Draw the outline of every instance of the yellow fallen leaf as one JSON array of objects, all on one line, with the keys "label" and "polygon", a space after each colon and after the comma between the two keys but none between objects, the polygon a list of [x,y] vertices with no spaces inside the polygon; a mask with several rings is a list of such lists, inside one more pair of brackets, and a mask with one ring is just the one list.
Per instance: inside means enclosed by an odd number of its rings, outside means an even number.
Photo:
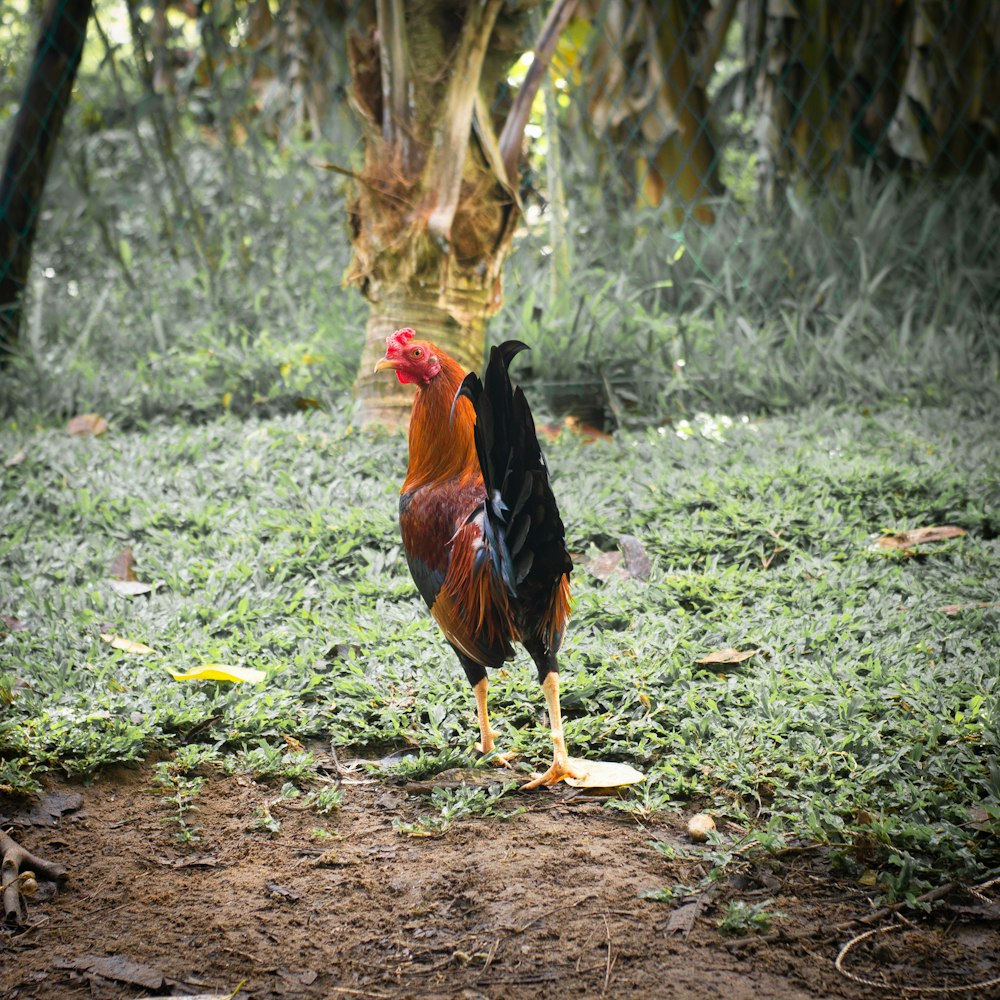
[{"label": "yellow fallen leaf", "polygon": [[183,673],[168,671],[175,680],[215,680],[233,682],[259,683],[266,678],[266,674],[262,671],[251,668],[220,664],[205,664]]},{"label": "yellow fallen leaf", "polygon": [[755,649],[740,651],[730,647],[706,655],[696,661],[697,663],[705,665],[710,664],[733,664],[741,662],[756,654],[759,650]]},{"label": "yellow fallen leaf", "polygon": [[629,765],[623,763],[585,760],[570,758],[571,765],[583,774],[583,778],[566,778],[565,783],[573,787],[588,788],[615,788],[645,781],[644,775]]},{"label": "yellow fallen leaf", "polygon": [[95,413],[77,415],[69,421],[66,427],[66,433],[72,436],[82,437],[87,436],[100,436],[108,431],[108,423],[103,417]]},{"label": "yellow fallen leaf", "polygon": [[114,648],[125,652],[137,654],[146,654],[155,653],[154,649],[142,643],[132,641],[120,636],[110,633],[105,632],[100,634],[100,638]]}]

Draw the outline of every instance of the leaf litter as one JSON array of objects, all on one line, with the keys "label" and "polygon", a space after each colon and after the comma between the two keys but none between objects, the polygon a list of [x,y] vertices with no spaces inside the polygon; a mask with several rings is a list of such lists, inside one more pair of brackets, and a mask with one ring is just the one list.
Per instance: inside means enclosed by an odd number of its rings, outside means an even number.
[{"label": "leaf litter", "polygon": [[106,433],[109,428],[108,422],[100,415],[96,413],[77,415],[69,420],[66,427],[66,433],[71,436],[78,437],[100,436]]},{"label": "leaf litter", "polygon": [[951,525],[927,527],[888,533],[876,539],[875,545],[880,548],[900,551],[912,554],[918,551],[917,546],[933,542],[954,539],[966,535],[965,529]]},{"label": "leaf litter", "polygon": [[727,665],[740,663],[759,653],[760,649],[740,650],[732,647],[728,647],[702,656],[696,662],[702,665]]},{"label": "leaf litter", "polygon": [[107,632],[103,632],[99,635],[101,639],[115,649],[132,654],[143,655],[155,653],[154,649],[140,642],[138,642]]},{"label": "leaf litter", "polygon": [[210,680],[234,683],[247,683],[256,684],[266,679],[266,673],[260,670],[235,665],[217,664],[205,664],[183,672],[168,671],[176,681],[205,680]]}]

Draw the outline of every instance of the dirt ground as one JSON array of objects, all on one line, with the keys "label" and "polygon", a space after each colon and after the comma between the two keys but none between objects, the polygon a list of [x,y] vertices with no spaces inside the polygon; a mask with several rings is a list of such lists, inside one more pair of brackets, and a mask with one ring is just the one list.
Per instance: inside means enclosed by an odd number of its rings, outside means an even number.
[{"label": "dirt ground", "polygon": [[[697,862],[667,858],[649,845],[654,839],[691,847],[680,816],[644,824],[567,788],[520,793],[500,803],[527,809],[513,819],[463,819],[437,838],[408,838],[392,825],[433,811],[417,793],[359,773],[343,786],[343,806],[327,818],[291,805],[272,806],[280,833],[250,829],[255,810],[275,800],[278,789],[238,776],[209,778],[190,817],[202,839],[191,846],[178,842],[166,800],[152,791],[151,765],[109,772],[91,786],[53,781],[40,805],[0,799],[0,822],[23,846],[69,868],[69,880],[55,893],[45,883],[31,900],[27,927],[0,931],[0,997],[46,1000],[184,995],[246,998],[369,997],[373,998],[718,997],[727,1000],[920,996],[915,987],[954,985],[1000,976],[1000,906],[958,891],[943,898],[930,922],[905,926],[891,913],[876,914],[863,888],[834,874],[821,851],[793,851],[760,867],[744,868],[689,908],[642,899],[642,890],[697,882],[706,870]],[[784,914],[770,932],[735,939],[720,935],[716,924],[732,898]],[[845,970],[886,987],[869,987],[838,972],[834,963],[841,946],[868,930],[875,932],[848,953]],[[955,996],[1000,996],[995,986]],[[313,834],[318,826],[335,835],[321,842]]]}]

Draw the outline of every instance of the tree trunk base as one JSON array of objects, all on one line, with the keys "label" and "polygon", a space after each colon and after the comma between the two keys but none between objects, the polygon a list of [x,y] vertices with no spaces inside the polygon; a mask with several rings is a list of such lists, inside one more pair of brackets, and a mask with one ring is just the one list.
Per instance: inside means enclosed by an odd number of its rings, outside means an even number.
[{"label": "tree trunk base", "polygon": [[27,922],[27,908],[26,897],[33,894],[37,886],[37,879],[61,883],[67,875],[67,869],[63,866],[38,857],[22,847],[8,835],[0,831],[0,888],[2,892],[4,924],[21,928]]}]

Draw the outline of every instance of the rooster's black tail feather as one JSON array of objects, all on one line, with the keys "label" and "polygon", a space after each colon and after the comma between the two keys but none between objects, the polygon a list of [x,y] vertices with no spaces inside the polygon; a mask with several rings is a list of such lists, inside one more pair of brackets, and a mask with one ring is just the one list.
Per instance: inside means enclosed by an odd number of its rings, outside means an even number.
[{"label": "rooster's black tail feather", "polygon": [[536,435],[532,413],[521,389],[512,386],[507,369],[512,359],[528,346],[518,341],[508,341],[492,349],[482,380],[472,372],[466,377],[458,393],[471,400],[476,414],[475,443],[486,488],[485,525],[486,541],[495,561],[495,568],[516,607],[524,637],[543,635],[553,592],[573,567],[565,542],[565,530],[548,478],[548,472]]}]

